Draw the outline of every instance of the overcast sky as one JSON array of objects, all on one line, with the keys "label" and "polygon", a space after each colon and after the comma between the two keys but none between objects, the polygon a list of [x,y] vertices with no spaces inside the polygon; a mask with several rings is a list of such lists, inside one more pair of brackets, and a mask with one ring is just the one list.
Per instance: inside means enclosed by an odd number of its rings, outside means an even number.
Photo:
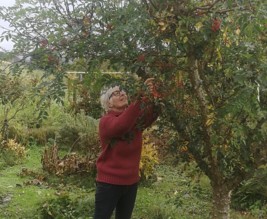
[{"label": "overcast sky", "polygon": [[[0,46],[1,47],[5,49],[7,50],[11,50],[12,48],[12,42],[2,41],[4,42],[0,42]],[[0,6],[12,6],[15,2],[15,0],[0,0]],[[9,24],[0,19],[0,34],[3,32],[3,28],[2,27],[6,28],[10,27],[7,25]],[[1,48],[0,49],[1,52]]]}]

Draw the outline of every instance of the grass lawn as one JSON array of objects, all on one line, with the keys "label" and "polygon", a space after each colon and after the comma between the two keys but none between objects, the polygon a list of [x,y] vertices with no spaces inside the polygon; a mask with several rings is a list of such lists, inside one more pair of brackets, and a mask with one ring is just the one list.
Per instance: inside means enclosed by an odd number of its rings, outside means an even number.
[{"label": "grass lawn", "polygon": [[[43,149],[36,147],[32,147],[28,152],[27,160],[23,164],[12,166],[4,166],[0,161],[0,218],[18,219],[49,218],[83,218],[88,219],[92,218],[94,202],[94,178],[85,175],[81,176],[70,176],[61,178],[46,174],[42,171],[41,164],[41,156]],[[173,167],[165,165],[160,165],[157,167],[155,180],[140,184],[136,203],[132,219],[208,219],[211,206],[211,197],[209,181],[206,177],[201,175],[199,178],[195,179],[195,170],[189,166],[185,166]],[[255,219],[260,217],[254,217],[233,211],[231,214],[233,219]]]},{"label": "grass lawn", "polygon": [[41,167],[40,159],[41,157],[41,149],[36,147],[30,150],[28,154],[26,162],[20,165],[17,165],[3,168],[0,172],[0,207],[1,209],[0,214],[0,218],[33,218],[34,214],[33,214],[40,205],[43,202],[47,199],[54,196],[54,190],[42,184],[31,176],[26,176],[24,177],[20,175],[22,173],[22,169],[29,169],[32,171],[40,171]]},{"label": "grass lawn", "polygon": [[163,165],[157,167],[157,181],[150,185],[146,186],[141,184],[138,194],[135,211],[133,218],[138,219],[142,218],[146,219],[153,218],[161,219],[168,218],[191,218],[198,219],[208,218],[208,214],[210,209],[210,200],[211,200],[208,181],[203,180],[207,178],[201,178],[200,184],[196,184],[190,176],[185,174],[178,168]]}]

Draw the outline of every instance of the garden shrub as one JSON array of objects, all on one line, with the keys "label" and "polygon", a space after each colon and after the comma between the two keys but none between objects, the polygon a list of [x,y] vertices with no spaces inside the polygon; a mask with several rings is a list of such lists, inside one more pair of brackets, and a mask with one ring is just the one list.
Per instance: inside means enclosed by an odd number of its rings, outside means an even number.
[{"label": "garden shrub", "polygon": [[[94,118],[99,118],[101,115],[102,110],[101,105],[99,101],[99,98],[100,90],[93,90],[92,87],[92,81],[89,85],[83,84],[88,82],[86,78],[83,81],[78,83],[72,87],[73,96],[73,100],[71,101],[70,102],[70,106],[72,110],[76,113],[85,112],[85,114]],[[68,92],[70,92],[69,89]]]},{"label": "garden shrub", "polygon": [[[46,108],[47,117],[46,118],[42,120],[38,120],[38,118],[28,118],[28,122],[24,120],[23,119],[24,130],[20,130],[23,134],[24,140],[25,138],[24,136],[28,136],[28,139],[27,139],[29,143],[34,142],[35,144],[42,145],[49,143],[50,139],[51,139],[55,140],[59,129],[62,127],[62,121],[66,121],[65,120],[69,113],[65,112],[65,107],[59,104],[54,101],[50,101],[49,105],[50,106]],[[32,109],[31,109],[27,112],[31,112]]]},{"label": "garden shrub", "polygon": [[72,219],[88,219],[90,215],[91,216],[93,215],[94,207],[94,199],[87,194],[87,195],[82,197],[70,198],[68,194],[65,194],[60,196],[57,198],[44,202],[40,208],[41,215],[39,216],[43,219],[65,218]]},{"label": "garden shrub", "polygon": [[49,139],[55,139],[57,130],[57,127],[53,126],[42,126],[38,128],[34,127],[29,127],[21,122],[21,123],[15,121],[11,121],[9,125],[8,136],[8,138],[15,139],[19,143],[25,145],[31,144],[44,145],[48,143]]},{"label": "garden shrub", "polygon": [[188,156],[188,150],[184,150],[186,146],[183,141],[183,145],[179,141],[179,134],[170,129],[167,125],[162,125],[160,119],[157,125],[153,126],[152,138],[157,148],[159,159],[163,162],[167,164],[167,163],[171,164],[169,165],[176,164],[180,161],[185,161]]},{"label": "garden shrub", "polygon": [[49,139],[54,139],[56,138],[56,134],[57,130],[56,127],[48,127],[47,126],[43,127],[30,129],[28,131],[28,142],[34,142],[36,144],[40,145],[44,145],[48,143],[49,141]]},{"label": "garden shrub", "polygon": [[99,151],[99,147],[98,126],[98,121],[86,115],[82,112],[74,115],[68,114],[65,116],[58,131],[57,139],[57,143],[64,146],[69,148],[69,151],[80,151],[93,158],[97,157]]},{"label": "garden shrub", "polygon": [[59,157],[57,145],[53,145],[53,146],[45,148],[44,153],[41,160],[42,164],[44,170],[50,173],[58,175],[67,175],[81,173],[86,172],[90,173],[94,173],[95,171],[95,159],[93,159],[87,156],[83,156],[79,155],[76,153],[70,153],[66,155],[62,158]]},{"label": "garden shrub", "polygon": [[145,131],[143,137],[143,145],[141,157],[140,166],[140,172],[141,180],[147,180],[153,178],[154,175],[155,177],[155,168],[156,166],[159,162],[158,153],[156,148],[155,143],[152,142],[151,137],[151,131]]},{"label": "garden shrub", "polygon": [[239,187],[233,192],[231,205],[234,209],[241,210],[247,210],[255,208],[262,208],[267,205],[267,167],[262,167],[264,168],[261,168],[256,172],[252,178],[243,182],[240,187]]},{"label": "garden shrub", "polygon": [[[33,142],[36,144],[42,145],[47,143],[49,138],[55,139],[55,136],[62,119],[64,116],[64,107],[60,105],[53,101],[50,101],[49,105],[46,109],[48,114],[46,120],[41,120],[38,118],[39,110],[36,106],[39,100],[36,96],[32,97],[28,95],[23,104],[23,109],[20,105],[20,103],[13,103],[12,108],[8,117],[8,138],[16,139],[16,141],[22,144],[26,145]],[[0,121],[4,121],[5,117],[0,109]],[[4,107],[2,104],[0,107]]]},{"label": "garden shrub", "polygon": [[1,155],[4,161],[9,165],[13,165],[21,163],[25,158],[26,156],[26,151],[25,147],[18,143],[13,139],[3,140],[1,136],[0,135],[1,145]]}]

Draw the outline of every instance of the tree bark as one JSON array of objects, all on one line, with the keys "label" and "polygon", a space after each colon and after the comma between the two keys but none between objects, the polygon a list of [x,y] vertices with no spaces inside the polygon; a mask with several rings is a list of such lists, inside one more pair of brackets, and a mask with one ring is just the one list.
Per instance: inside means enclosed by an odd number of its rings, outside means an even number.
[{"label": "tree bark", "polygon": [[213,204],[212,215],[212,219],[229,219],[230,217],[230,211],[231,193],[232,191],[226,188],[225,186],[221,185],[213,185],[212,190],[213,194]]}]

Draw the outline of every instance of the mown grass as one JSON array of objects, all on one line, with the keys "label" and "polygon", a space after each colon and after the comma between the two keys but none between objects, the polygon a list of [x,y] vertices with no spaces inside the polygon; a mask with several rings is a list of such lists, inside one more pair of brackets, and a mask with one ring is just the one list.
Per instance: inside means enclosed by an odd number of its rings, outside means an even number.
[{"label": "mown grass", "polygon": [[[94,177],[86,175],[80,175],[64,177],[59,177],[48,175],[42,171],[41,164],[41,155],[44,149],[36,146],[29,149],[27,159],[24,163],[20,165],[3,167],[0,171],[0,218],[21,219],[44,218],[60,218],[58,219],[71,218],[89,219],[93,217],[94,194]],[[211,192],[208,179],[202,175],[197,175],[194,168],[189,166],[180,166],[176,167],[165,165],[159,165],[156,170],[156,175],[155,179],[144,183],[140,183],[135,207],[132,219],[206,219],[210,218],[209,214],[211,207]],[[239,219],[255,219],[260,217],[252,217],[251,215],[232,211],[232,218]],[[33,173],[28,175],[21,174],[23,169]],[[42,179],[34,183],[41,175]]]},{"label": "mown grass", "polygon": [[210,196],[208,181],[202,180],[198,183],[193,180],[190,175],[185,174],[181,169],[163,165],[157,167],[157,181],[147,187],[142,185],[139,190],[135,211],[133,218],[139,219],[140,218],[148,219],[153,218],[157,219],[170,218],[176,219],[177,218],[207,218],[210,210],[211,197]]},{"label": "mown grass", "polygon": [[35,210],[39,207],[40,203],[53,196],[53,189],[40,184],[38,185],[26,185],[26,183],[31,181],[33,177],[27,176],[23,177],[19,175],[24,167],[25,170],[27,168],[33,171],[39,171],[41,168],[41,161],[40,163],[41,155],[41,149],[36,147],[30,150],[24,163],[20,165],[11,166],[7,166],[0,171],[1,176],[0,179],[0,194],[2,202],[0,206],[1,209],[0,214],[0,218],[33,218]]}]

